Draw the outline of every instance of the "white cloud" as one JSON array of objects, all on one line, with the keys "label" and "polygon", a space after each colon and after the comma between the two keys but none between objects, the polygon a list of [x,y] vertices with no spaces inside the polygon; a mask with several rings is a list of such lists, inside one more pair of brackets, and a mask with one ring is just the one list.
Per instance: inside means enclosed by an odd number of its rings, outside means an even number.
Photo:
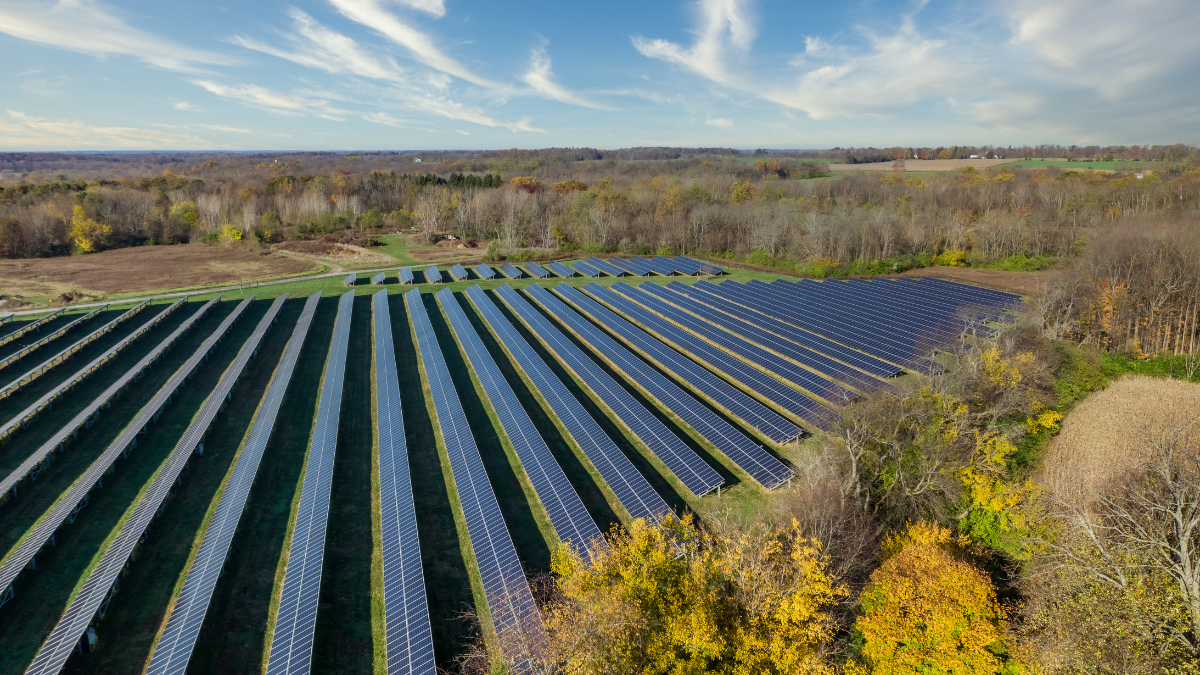
[{"label": "white cloud", "polygon": [[533,49],[529,70],[523,75],[522,80],[536,92],[546,98],[578,106],[602,109],[606,109],[605,107],[590,101],[572,92],[557,82],[552,71],[551,61],[544,48]]},{"label": "white cloud", "polygon": [[[477,85],[492,88],[504,88],[504,86],[477,75],[456,60],[442,52],[435,43],[432,37],[406,24],[385,9],[382,0],[330,0],[331,4],[346,17],[376,31],[393,42],[407,49],[416,60],[439,71]],[[434,4],[415,0],[405,3],[410,6]]]},{"label": "white cloud", "polygon": [[723,129],[728,129],[733,128],[734,122],[728,118],[713,118],[705,120],[707,125]]},{"label": "white cloud", "polygon": [[408,106],[443,118],[469,122],[483,126],[506,128],[513,132],[522,131],[541,133],[546,133],[545,129],[538,128],[531,125],[531,119],[527,117],[515,122],[504,122],[493,119],[482,110],[472,106],[468,106],[451,100],[430,95],[411,98],[408,102]]},{"label": "white cloud", "polygon": [[675,63],[717,83],[732,84],[733,78],[726,62],[731,50],[745,52],[754,40],[755,34],[749,0],[698,0],[697,11],[700,25],[695,32],[697,39],[690,49],[662,39],[648,39],[638,36],[633,38],[634,47],[645,56]]},{"label": "white cloud", "polygon": [[443,0],[399,0],[400,3],[413,9],[425,12],[439,18],[445,15],[446,12]]},{"label": "white cloud", "polygon": [[465,136],[469,136],[471,134],[470,133],[464,130],[454,129],[455,132]]},{"label": "white cloud", "polygon": [[255,133],[250,129],[222,125],[216,125],[201,123],[197,123],[195,126],[216,131],[234,133],[244,134]]},{"label": "white cloud", "polygon": [[172,104],[173,110],[198,112],[201,109],[186,101],[177,101]]},{"label": "white cloud", "polygon": [[238,85],[227,85],[208,80],[196,80],[192,82],[219,97],[240,102],[251,107],[268,110],[274,113],[292,116],[309,114],[336,121],[343,121],[350,112],[330,106],[327,98],[313,96],[306,92],[287,94],[250,84]]},{"label": "white cloud", "polygon": [[291,61],[304,66],[336,74],[349,74],[381,80],[402,81],[406,78],[403,70],[390,60],[380,60],[362,48],[351,38],[322,26],[301,10],[293,7],[287,12],[294,21],[294,32],[284,35],[294,47],[293,51],[282,50],[251,38],[236,36],[231,41],[241,46]]},{"label": "white cloud", "polygon": [[30,116],[14,110],[6,110],[6,117],[0,117],[0,148],[7,150],[31,149],[48,150],[102,149],[109,150],[154,149],[192,149],[212,146],[208,141],[188,133],[172,133],[143,128],[100,126],[77,120],[50,119]]},{"label": "white cloud", "polygon": [[202,71],[194,64],[229,64],[233,61],[225,56],[170,41],[131,26],[93,0],[0,0],[0,31],[18,38],[66,50],[101,56],[115,54],[131,56],[163,70],[194,73]]}]

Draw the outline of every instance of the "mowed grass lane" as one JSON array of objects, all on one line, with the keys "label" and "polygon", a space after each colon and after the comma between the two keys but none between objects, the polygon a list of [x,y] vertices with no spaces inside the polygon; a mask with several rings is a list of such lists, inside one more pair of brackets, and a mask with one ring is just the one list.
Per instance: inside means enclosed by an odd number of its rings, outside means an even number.
[{"label": "mowed grass lane", "polygon": [[[164,461],[218,378],[199,373],[190,383],[179,388],[176,400],[164,407],[159,422],[148,427],[146,435],[139,436],[137,447],[131,449],[128,459],[117,459],[114,472],[104,476],[103,487],[93,490],[74,523],[65,524],[56,535],[56,545],[45,547],[36,559],[37,570],[27,570],[17,579],[15,598],[0,609],[0,673],[21,673],[25,670],[69,602],[69,598],[97,560],[103,544],[111,538],[139,494]],[[75,471],[51,487],[49,483],[41,486],[47,489],[11,503],[30,527],[91,462],[79,448],[86,448],[97,457],[179,366],[197,349],[234,307],[236,303],[218,303],[139,384],[146,389],[133,388],[92,426],[95,442],[75,442],[52,469],[72,462]],[[232,360],[228,339],[215,348],[206,366]],[[13,544],[24,532],[10,533],[7,527],[0,533]],[[44,509],[34,515],[30,507],[35,499],[45,499]]]}]

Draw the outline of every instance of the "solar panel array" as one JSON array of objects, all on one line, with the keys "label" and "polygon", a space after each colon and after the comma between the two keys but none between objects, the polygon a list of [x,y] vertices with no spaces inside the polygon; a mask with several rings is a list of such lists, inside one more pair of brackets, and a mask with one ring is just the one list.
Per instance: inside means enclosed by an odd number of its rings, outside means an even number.
[{"label": "solar panel array", "polygon": [[381,285],[384,283],[386,276],[386,272],[380,272],[372,277],[370,281],[371,285]]},{"label": "solar panel array", "polygon": [[41,326],[53,320],[65,311],[65,309],[59,309],[45,316],[19,327],[15,330],[0,338],[0,347],[14,341],[29,332],[36,330],[40,331]]},{"label": "solar panel array", "polygon": [[357,277],[355,273],[352,273],[343,278],[343,286],[355,286]]},{"label": "solar panel array", "polygon": [[399,282],[402,284],[410,284],[413,282],[414,278],[413,272],[411,267],[405,267],[400,269],[398,273]]},{"label": "solar panel array", "polygon": [[621,284],[619,288],[614,284],[614,290],[640,303],[666,318],[711,341],[735,355],[815,395],[836,404],[840,404],[854,399],[856,395],[848,389],[837,383],[800,366],[760,347],[737,335],[728,332],[670,305],[657,296],[658,288],[648,288],[644,290]]},{"label": "solar panel array", "polygon": [[[25,535],[17,547],[0,565],[0,589],[7,589],[63,523],[87,503],[87,495],[121,454],[128,451],[130,443],[148,422],[174,390],[186,377],[207,351],[207,341],[167,382],[156,397],[143,409],[147,414],[139,414],[116,441],[110,444],[105,450],[39,520],[34,529]],[[0,483],[0,494],[14,492],[19,481],[33,472],[51,452],[58,448],[106,402],[124,387],[179,337],[187,331],[218,300],[214,297],[87,407],[78,414]]]},{"label": "solar panel array", "polygon": [[574,265],[574,271],[584,276],[591,277],[600,277],[600,270],[582,261],[576,261]]},{"label": "solar panel array", "polygon": [[532,277],[542,279],[549,277],[549,272],[544,268],[536,263],[529,263],[524,266],[524,271]]},{"label": "solar panel array", "polygon": [[479,311],[509,353],[532,382],[553,413],[614,493],[631,517],[657,521],[670,509],[667,505],[579,402],[480,288],[474,285],[465,293]]},{"label": "solar panel array", "polygon": [[614,257],[608,260],[609,263],[619,268],[625,272],[637,276],[649,276],[650,272],[649,270],[635,263]]},{"label": "solar panel array", "polygon": [[603,293],[588,286],[586,290],[618,309],[644,327],[676,346],[689,355],[706,363],[712,368],[752,390],[762,397],[802,420],[820,428],[836,420],[836,414],[820,403],[716,346],[654,314],[624,297],[607,290]]},{"label": "solar panel array", "polygon": [[610,276],[619,277],[625,274],[625,271],[620,268],[615,266],[604,260],[594,256],[586,259],[586,263],[592,267]]},{"label": "solar panel array", "polygon": [[[545,643],[545,629],[494,493],[490,484],[479,452],[419,292],[415,290],[405,294],[405,302],[416,336],[420,359],[434,402],[438,428],[449,457],[454,482],[494,627],[503,650],[530,640]],[[522,654],[509,652],[504,655],[512,661],[519,661]]]},{"label": "solar panel array", "polygon": [[[777,487],[790,479],[794,473],[761,446],[610,337],[540,287],[530,287],[526,291],[560,321],[625,374],[636,384],[650,393],[662,405],[680,418],[704,438],[760,483],[769,488]],[[696,456],[704,467],[711,469]]]},{"label": "solar panel array", "polygon": [[[198,551],[188,567],[183,587],[167,618],[165,627],[152,652],[146,675],[180,675],[185,672],[201,628],[215,588],[242,515],[264,451],[275,426],[281,404],[288,387],[321,294],[319,290],[308,298],[266,392],[242,449],[237,456],[228,481],[220,497],[214,514],[205,531]],[[285,293],[276,303],[287,298]]]},{"label": "solar panel array", "polygon": [[649,410],[637,400],[558,329],[509,287],[503,286],[496,291],[508,305],[569,369],[584,382],[617,417],[690,491],[699,496],[718,489],[725,481],[716,471],[702,461],[696,453],[674,434]]},{"label": "solar panel array", "polygon": [[0,369],[5,368],[48,343],[55,340],[81,325],[103,311],[107,310],[110,305],[106,304],[78,318],[37,341],[0,360]]},{"label": "solar panel array", "polygon": [[631,261],[662,276],[671,276],[675,274],[675,270],[673,265],[664,265],[659,258],[650,259],[639,257],[634,257]]},{"label": "solar panel array", "polygon": [[[738,389],[716,376],[653,336],[583,295],[578,290],[560,285],[553,290],[597,322],[616,333],[639,349],[649,357],[733,414],[757,429],[773,441],[783,443],[803,435],[803,430]],[[651,329],[670,325],[643,309],[596,283],[591,283],[584,288],[592,295]]]},{"label": "solar panel array", "polygon": [[351,290],[341,296],[328,357],[325,365],[319,401],[291,538],[287,562],[266,670],[266,675],[290,675],[309,672],[323,566],[325,538],[342,400],[342,393],[352,316],[354,294]]},{"label": "solar panel array", "polygon": [[474,271],[479,278],[485,280],[489,280],[495,278],[495,272],[487,265],[481,263],[473,268]]},{"label": "solar panel array", "polygon": [[441,275],[436,266],[432,266],[423,271],[427,281],[427,283],[441,283]]},{"label": "solar panel array", "polygon": [[373,315],[375,378],[377,409],[378,459],[380,483],[382,561],[385,638],[388,674],[435,674],[436,669],[418,533],[418,527],[407,450],[388,298],[386,292],[380,291],[373,296]]},{"label": "solar panel array", "polygon": [[546,268],[560,277],[567,278],[573,277],[575,274],[575,270],[557,261],[547,264]]},{"label": "solar panel array", "polygon": [[[154,476],[113,540],[97,562],[28,668],[27,675],[51,675],[60,671],[95,615],[109,596],[131,555],[191,456],[202,443],[204,434],[226,398],[266,330],[270,326],[281,303],[277,300],[219,381],[216,387],[159,470]],[[253,297],[243,300],[204,344],[210,349],[240,316]],[[208,353],[203,345],[188,363],[195,365]],[[161,390],[156,397],[160,405],[166,401]],[[140,432],[140,425],[133,433]],[[152,404],[148,408],[158,408]]]},{"label": "solar panel array", "polygon": [[456,281],[462,281],[468,278],[468,273],[464,267],[460,264],[456,263],[450,267],[448,271],[451,277]]},{"label": "solar panel array", "polygon": [[50,370],[66,361],[85,347],[109,332],[125,321],[138,313],[151,302],[147,300],[140,303],[99,328],[73,343],[56,354],[0,388],[0,400],[20,390]]},{"label": "solar panel array", "polygon": [[510,263],[507,262],[497,268],[504,276],[510,279],[519,279],[523,276],[520,270]]},{"label": "solar panel array", "polygon": [[485,392],[486,397],[511,443],[531,484],[548,514],[551,524],[560,540],[570,543],[576,551],[582,553],[588,551],[595,540],[602,539],[599,529],[521,404],[493,358],[473,328],[466,314],[447,288],[435,295],[448,317],[453,330]]}]

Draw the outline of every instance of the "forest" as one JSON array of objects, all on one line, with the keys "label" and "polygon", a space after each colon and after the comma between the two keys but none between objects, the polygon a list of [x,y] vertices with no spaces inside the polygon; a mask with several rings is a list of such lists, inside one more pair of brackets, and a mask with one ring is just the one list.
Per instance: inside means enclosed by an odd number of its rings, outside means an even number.
[{"label": "forest", "polygon": [[[307,238],[335,241],[400,232],[432,242],[451,236],[485,243],[485,258],[522,260],[579,253],[701,256],[733,265],[814,278],[882,275],[935,266],[1038,273],[1039,290],[998,334],[940,356],[946,371],[848,405],[839,428],[810,444],[793,489],[773,494],[770,509],[749,520],[722,513],[688,514],[611,533],[607,545],[590,552],[557,550],[551,574],[535,583],[548,630],[504,649],[517,662],[544,673],[1095,673],[1165,675],[1200,673],[1200,426],[1195,382],[1200,380],[1200,153],[1194,146],[981,148],[883,148],[745,152],[716,148],[551,149],[486,152],[3,156],[0,201],[0,255],[10,258],[79,255],[116,247],[195,244],[258,247]],[[939,173],[905,171],[899,160],[973,155],[1072,158],[1079,168],[967,168]],[[898,161],[893,172],[829,172],[828,162]],[[483,643],[460,659],[463,672],[495,672]],[[1130,162],[1117,170],[1090,170],[1087,160]]]}]

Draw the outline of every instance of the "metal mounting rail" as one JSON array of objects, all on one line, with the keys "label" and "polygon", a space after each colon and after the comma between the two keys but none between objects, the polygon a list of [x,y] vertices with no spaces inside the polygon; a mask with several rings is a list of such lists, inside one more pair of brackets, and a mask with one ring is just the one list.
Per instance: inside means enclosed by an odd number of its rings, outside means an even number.
[{"label": "metal mounting rail", "polygon": [[[42,409],[52,406],[53,402],[104,366],[109,361],[116,357],[122,350],[161,322],[188,298],[177,301],[132,334],[102,354],[52,390],[0,427],[0,439],[3,439],[19,427],[24,428],[31,422],[37,419]],[[1,496],[4,490],[0,490]]]},{"label": "metal mounting rail", "polygon": [[22,326],[16,330],[0,338],[0,347],[17,339],[32,330],[40,330],[40,326],[63,313],[66,309],[60,309],[41,318]]},{"label": "metal mounting rail", "polygon": [[71,322],[59,329],[0,361],[0,370],[7,367],[46,344],[64,335],[108,308],[108,303]]},{"label": "metal mounting rail", "polygon": [[[118,579],[152,520],[159,514],[167,496],[194,452],[203,452],[203,436],[235,384],[282,304],[282,295],[275,302],[220,379],[216,387],[155,476],[110,546],[105,551],[26,672],[31,674],[48,675],[59,672],[97,613],[101,614],[117,587]],[[208,356],[212,347],[223,338],[230,326],[239,319],[254,296],[243,300],[156,396],[154,402],[143,410],[143,414],[152,409],[156,412],[174,392],[175,388],[192,375],[195,367]],[[140,416],[122,435],[116,443],[129,442],[150,419]]]},{"label": "metal mounting rail", "polygon": [[0,389],[0,400],[20,391],[27,385],[50,370],[74,356],[77,352],[109,332],[121,323],[135,315],[148,305],[150,301],[146,300],[130,309],[103,326],[82,338],[24,374],[18,377]]}]

